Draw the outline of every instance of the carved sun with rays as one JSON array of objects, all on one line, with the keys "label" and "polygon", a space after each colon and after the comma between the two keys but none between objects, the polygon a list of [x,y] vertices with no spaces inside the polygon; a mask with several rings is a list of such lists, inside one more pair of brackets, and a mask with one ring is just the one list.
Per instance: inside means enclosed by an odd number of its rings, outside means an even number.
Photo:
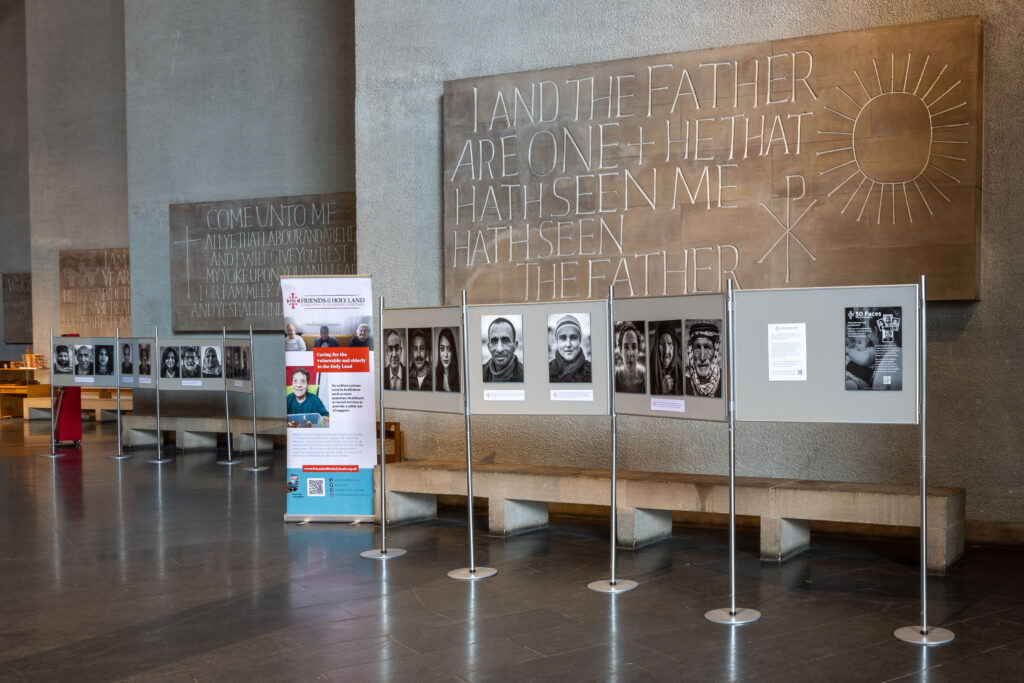
[{"label": "carved sun with rays", "polygon": [[907,53],[905,66],[897,63],[891,52],[889,78],[884,78],[876,60],[872,59],[875,79],[866,83],[857,70],[852,70],[861,89],[848,92],[841,86],[835,86],[854,107],[824,107],[842,123],[834,130],[818,130],[821,135],[832,136],[836,146],[817,152],[819,156],[833,156],[838,163],[819,173],[824,176],[846,169],[853,170],[826,195],[853,190],[840,213],[844,214],[853,207],[859,221],[866,216],[869,222],[873,216],[880,225],[884,213],[890,215],[894,225],[899,214],[912,222],[911,195],[918,195],[929,214],[934,215],[932,202],[951,201],[933,179],[939,174],[960,183],[951,167],[967,160],[955,152],[969,142],[958,134],[969,122],[957,120],[967,102],[955,95],[963,80],[947,85],[941,82],[949,66],[944,64],[925,89],[930,55],[926,55],[915,83],[912,74],[912,54]]}]

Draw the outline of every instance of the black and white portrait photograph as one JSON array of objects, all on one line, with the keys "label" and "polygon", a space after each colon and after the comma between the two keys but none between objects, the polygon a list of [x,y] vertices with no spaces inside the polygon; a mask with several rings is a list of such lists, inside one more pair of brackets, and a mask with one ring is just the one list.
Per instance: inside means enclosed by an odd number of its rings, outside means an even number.
[{"label": "black and white portrait photograph", "polygon": [[221,351],[219,346],[203,346],[201,350],[202,358],[202,363],[201,370],[203,378],[220,378],[223,374],[223,370],[220,355]]},{"label": "black and white portrait photograph", "polygon": [[524,382],[524,344],[522,324],[522,315],[512,315],[504,316],[486,315],[481,317],[482,354],[483,361],[482,381],[486,383]]},{"label": "black and white portrait photograph", "polygon": [[94,364],[93,363],[93,348],[91,344],[82,344],[74,346],[75,359],[74,374],[78,376],[86,376],[93,375]]},{"label": "black and white portrait photograph", "polygon": [[902,391],[902,307],[860,307],[845,309],[845,362],[846,391]]},{"label": "black and white portrait photograph", "polygon": [[179,351],[178,347],[161,347],[161,355],[160,378],[175,378],[179,377]]},{"label": "black and white portrait photograph", "polygon": [[436,347],[435,391],[450,392],[460,392],[460,369],[461,371],[458,337],[461,329],[457,327],[435,328],[436,342]]},{"label": "black and white portrait photograph", "polygon": [[200,364],[200,347],[192,345],[180,346],[180,374],[181,378],[186,379],[200,378],[202,376]]},{"label": "black and white portrait photograph", "polygon": [[547,322],[548,332],[549,383],[590,383],[592,379],[590,313],[570,313],[568,314],[549,314]]},{"label": "black and white portrait photograph", "polygon": [[409,347],[408,378],[408,390],[427,391],[433,390],[431,342],[431,328],[411,328],[408,333]]},{"label": "black and white portrait photograph", "polygon": [[241,347],[240,362],[237,369],[238,378],[247,381],[251,379],[250,350],[247,346]]},{"label": "black and white portrait photograph", "polygon": [[95,345],[95,375],[114,375],[114,355],[113,345]]},{"label": "black and white portrait photograph", "polygon": [[721,398],[722,394],[721,380],[722,376],[722,341],[721,337],[722,323],[720,319],[685,320],[686,355],[685,376],[685,396]]},{"label": "black and white portrait photograph", "polygon": [[644,394],[647,390],[646,349],[645,321],[615,321],[615,364],[614,375],[615,391],[621,393]]},{"label": "black and white portrait photograph", "polygon": [[670,396],[683,394],[681,334],[681,321],[677,320],[649,321],[649,346],[652,359],[650,366],[650,395]]},{"label": "black and white portrait photograph", "polygon": [[407,385],[405,363],[406,363],[405,346],[406,330],[401,328],[384,329],[385,351],[385,377],[384,381],[386,389],[399,391],[406,390]]},{"label": "black and white portrait photograph", "polygon": [[152,374],[151,355],[151,345],[148,343],[142,343],[140,342],[138,347],[139,367],[139,376],[148,376]]},{"label": "black and white portrait photograph", "polygon": [[68,345],[61,344],[54,347],[53,372],[56,374],[72,374],[73,369],[72,366],[71,353]]},{"label": "black and white portrait photograph", "polygon": [[120,371],[122,375],[132,375],[134,371],[133,358],[133,350],[131,342],[121,343],[121,369]]}]

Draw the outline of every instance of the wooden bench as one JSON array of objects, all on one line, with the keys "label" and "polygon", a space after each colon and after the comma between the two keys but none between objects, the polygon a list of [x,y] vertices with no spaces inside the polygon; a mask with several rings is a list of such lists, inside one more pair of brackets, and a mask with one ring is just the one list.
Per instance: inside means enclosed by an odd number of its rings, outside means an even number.
[{"label": "wooden bench", "polygon": [[[736,514],[759,517],[761,559],[782,561],[809,547],[811,520],[915,527],[920,525],[919,486],[911,485],[736,477]],[[487,498],[489,534],[506,537],[544,527],[548,521],[548,503],[608,505],[610,497],[610,475],[608,469],[474,463],[474,497]],[[619,471],[617,487],[618,517],[617,546],[633,549],[671,536],[672,511],[728,514],[729,505],[727,476]],[[387,467],[389,523],[397,524],[436,517],[438,495],[466,495],[465,464],[453,461],[409,460]],[[942,574],[964,554],[965,492],[962,488],[928,487],[928,571]],[[376,492],[380,491],[378,470]]]}]

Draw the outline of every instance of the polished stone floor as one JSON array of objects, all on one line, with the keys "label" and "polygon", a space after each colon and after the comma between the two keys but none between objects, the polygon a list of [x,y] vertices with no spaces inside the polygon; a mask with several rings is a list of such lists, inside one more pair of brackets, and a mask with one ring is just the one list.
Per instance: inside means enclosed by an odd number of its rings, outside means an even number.
[{"label": "polished stone floor", "polygon": [[916,544],[815,537],[813,549],[781,566],[758,562],[756,534],[740,534],[738,557],[738,605],[763,611],[761,621],[737,628],[708,623],[704,611],[730,605],[725,532],[677,527],[672,539],[633,553],[619,552],[618,575],[641,583],[634,592],[609,597],[586,590],[587,582],[608,577],[607,526],[555,518],[549,530],[502,541],[477,533],[477,562],[500,570],[496,577],[473,582],[451,581],[445,572],[468,564],[465,518],[455,510],[437,521],[392,529],[389,545],[407,548],[409,555],[384,562],[361,559],[358,553],[380,543],[372,525],[284,524],[284,454],[267,454],[271,470],[257,474],[217,465],[217,452],[190,452],[161,467],[144,462],[154,451],[141,449],[128,461],[107,460],[116,443],[113,425],[85,424],[84,447],[54,461],[38,455],[48,451],[47,423],[16,420],[0,423],[0,681],[291,681],[587,681],[941,681],[1024,681],[1024,552],[974,547],[949,576],[930,580],[930,621],[955,631],[954,643],[929,649],[896,641],[891,631],[920,619]]}]

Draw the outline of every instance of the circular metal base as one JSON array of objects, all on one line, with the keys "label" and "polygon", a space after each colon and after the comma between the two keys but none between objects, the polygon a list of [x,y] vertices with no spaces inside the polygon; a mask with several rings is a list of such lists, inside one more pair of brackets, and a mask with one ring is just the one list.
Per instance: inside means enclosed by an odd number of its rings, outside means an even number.
[{"label": "circular metal base", "polygon": [[155,459],[151,459],[146,461],[147,463],[156,464],[162,464],[174,461],[172,458],[157,458]]},{"label": "circular metal base", "polygon": [[389,549],[373,549],[364,551],[360,553],[360,556],[367,559],[384,560],[400,557],[407,553],[406,549],[393,548]]},{"label": "circular metal base", "polygon": [[612,583],[610,579],[605,579],[592,582],[587,585],[587,588],[593,591],[602,593],[615,594],[632,590],[638,587],[639,584],[635,581],[626,579],[619,579]]},{"label": "circular metal base", "polygon": [[945,644],[954,640],[955,636],[953,632],[947,629],[938,627],[932,627],[926,632],[922,632],[920,626],[909,626],[902,627],[894,631],[894,636],[898,639],[908,643],[928,646]]},{"label": "circular metal base", "polygon": [[246,471],[255,472],[259,472],[269,470],[269,466],[258,466],[254,467],[248,467],[242,468]]},{"label": "circular metal base", "polygon": [[728,608],[722,608],[709,611],[704,614],[705,618],[712,622],[721,624],[732,625],[742,625],[756,621],[761,618],[761,613],[757,610],[742,608],[737,608],[736,612],[732,613]]},{"label": "circular metal base", "polygon": [[107,459],[118,460],[124,460],[132,457],[134,456],[125,454],[123,455],[117,455],[107,456]]},{"label": "circular metal base", "polygon": [[219,465],[224,465],[228,466],[238,464],[242,462],[241,460],[236,461],[234,460],[221,460],[216,462]]},{"label": "circular metal base", "polygon": [[497,569],[488,567],[477,566],[475,571],[469,568],[462,568],[449,571],[447,574],[450,578],[460,580],[474,580],[486,578],[493,576],[497,574]]},{"label": "circular metal base", "polygon": [[45,457],[49,458],[54,459],[61,457],[62,457],[67,454],[61,453],[47,453],[45,454],[41,454],[40,458],[41,457]]}]

